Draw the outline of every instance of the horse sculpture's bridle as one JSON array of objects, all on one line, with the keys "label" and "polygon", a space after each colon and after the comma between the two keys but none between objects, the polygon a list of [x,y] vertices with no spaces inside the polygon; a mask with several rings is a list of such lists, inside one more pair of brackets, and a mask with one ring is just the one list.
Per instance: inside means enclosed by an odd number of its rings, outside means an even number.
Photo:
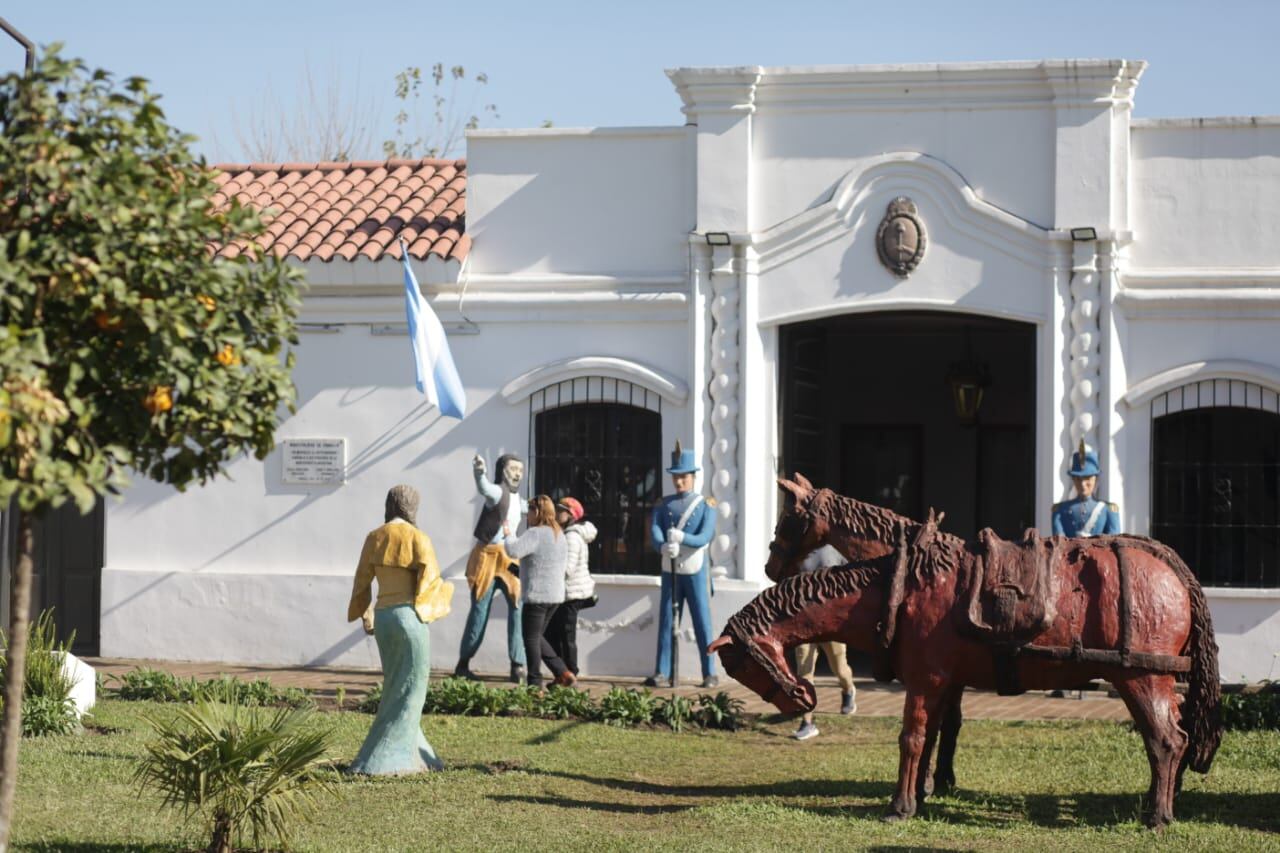
[{"label": "horse sculpture's bridle", "polygon": [[767,703],[772,703],[774,698],[780,693],[784,693],[792,699],[796,699],[799,683],[792,679],[793,688],[783,688],[781,675],[783,674],[777,664],[766,656],[760,649],[754,638],[748,637],[731,621],[726,627],[726,631],[733,637],[736,643],[746,650],[747,654],[769,674],[773,683],[771,688],[760,697]]},{"label": "horse sculpture's bridle", "polygon": [[[808,505],[803,511],[797,503],[796,512],[786,517],[779,525],[774,539],[769,546],[770,553],[779,557],[785,565],[800,557],[801,543],[814,523],[811,510]],[[782,536],[786,544],[782,545],[777,540],[777,536]]]}]

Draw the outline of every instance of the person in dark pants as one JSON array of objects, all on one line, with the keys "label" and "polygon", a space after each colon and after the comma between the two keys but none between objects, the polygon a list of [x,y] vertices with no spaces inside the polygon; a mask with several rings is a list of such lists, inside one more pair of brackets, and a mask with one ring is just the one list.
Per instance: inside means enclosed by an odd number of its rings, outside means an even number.
[{"label": "person in dark pants", "polygon": [[579,611],[595,604],[594,582],[590,575],[588,545],[597,537],[597,528],[589,521],[584,520],[584,509],[578,500],[567,495],[556,504],[557,520],[565,534],[567,550],[566,587],[566,601],[556,610],[546,634],[550,643],[576,677],[579,673],[576,634]]},{"label": "person in dark pants", "polygon": [[522,627],[528,667],[527,685],[542,687],[541,663],[546,663],[554,675],[556,684],[567,686],[577,681],[543,634],[553,613],[565,601],[566,539],[555,517],[555,508],[549,496],[539,495],[530,500],[526,531],[518,537],[511,535],[510,524],[504,524],[504,548],[512,558],[520,561],[522,595],[521,608],[524,612]]}]

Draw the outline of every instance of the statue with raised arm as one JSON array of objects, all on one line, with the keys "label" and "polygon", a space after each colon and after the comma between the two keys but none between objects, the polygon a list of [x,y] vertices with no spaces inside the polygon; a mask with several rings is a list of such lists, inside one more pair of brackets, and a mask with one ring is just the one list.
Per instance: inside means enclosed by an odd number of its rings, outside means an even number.
[{"label": "statue with raised arm", "polygon": [[497,476],[494,482],[487,478],[485,461],[478,453],[473,459],[473,470],[477,491],[485,501],[474,531],[475,541],[467,563],[466,577],[471,593],[471,604],[463,634],[459,659],[454,671],[454,676],[476,679],[469,665],[483,640],[493,600],[500,592],[508,606],[507,635],[511,681],[521,683],[525,676],[525,652],[522,636],[520,601],[520,583],[517,564],[507,553],[503,544],[504,521],[513,532],[524,515],[524,502],[519,498],[518,490],[524,475],[524,461],[513,454],[501,455],[497,461]]}]

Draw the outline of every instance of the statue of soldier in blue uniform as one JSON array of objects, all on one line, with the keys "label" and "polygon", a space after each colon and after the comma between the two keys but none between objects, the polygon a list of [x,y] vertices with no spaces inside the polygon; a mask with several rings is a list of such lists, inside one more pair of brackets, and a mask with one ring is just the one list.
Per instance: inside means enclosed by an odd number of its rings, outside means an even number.
[{"label": "statue of soldier in blue uniform", "polygon": [[676,596],[675,607],[689,606],[701,659],[702,688],[712,688],[718,685],[713,654],[707,653],[707,647],[714,638],[711,625],[710,598],[712,591],[708,546],[715,534],[716,518],[713,501],[694,491],[695,474],[699,471],[692,450],[682,450],[677,441],[668,470],[676,493],[663,497],[653,511],[651,523],[651,543],[662,555],[662,564],[656,672],[644,682],[649,687],[671,679],[673,622],[678,624],[679,612],[673,620],[673,586]]},{"label": "statue of soldier in blue uniform", "polygon": [[1121,533],[1119,507],[1095,497],[1097,479],[1100,469],[1097,454],[1086,449],[1085,444],[1081,441],[1077,452],[1072,454],[1072,462],[1069,474],[1073,480],[1075,491],[1075,498],[1054,505],[1052,515],[1052,534],[1070,537],[1088,537]]}]

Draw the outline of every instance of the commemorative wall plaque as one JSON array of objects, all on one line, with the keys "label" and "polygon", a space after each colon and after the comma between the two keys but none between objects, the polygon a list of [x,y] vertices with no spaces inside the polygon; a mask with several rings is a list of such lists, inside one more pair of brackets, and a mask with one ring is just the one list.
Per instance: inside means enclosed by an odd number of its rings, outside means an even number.
[{"label": "commemorative wall plaque", "polygon": [[907,197],[898,197],[890,203],[878,228],[876,238],[878,254],[882,263],[896,276],[906,277],[917,267],[924,253],[926,244],[926,233],[915,204]]},{"label": "commemorative wall plaque", "polygon": [[346,438],[311,438],[307,439],[285,439],[281,441],[282,455],[282,482],[286,484],[305,485],[342,485],[345,481],[346,455]]}]

